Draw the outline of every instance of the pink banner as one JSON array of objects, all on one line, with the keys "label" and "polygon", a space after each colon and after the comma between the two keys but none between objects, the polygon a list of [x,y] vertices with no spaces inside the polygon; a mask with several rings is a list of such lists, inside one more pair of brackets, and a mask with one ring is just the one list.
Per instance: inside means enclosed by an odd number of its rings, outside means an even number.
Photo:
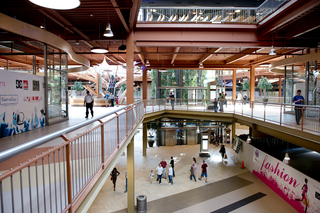
[{"label": "pink banner", "polygon": [[253,150],[253,174],[254,174],[294,208],[299,212],[303,213],[306,212],[320,212],[320,183],[305,175],[286,164],[271,156],[255,148]]}]

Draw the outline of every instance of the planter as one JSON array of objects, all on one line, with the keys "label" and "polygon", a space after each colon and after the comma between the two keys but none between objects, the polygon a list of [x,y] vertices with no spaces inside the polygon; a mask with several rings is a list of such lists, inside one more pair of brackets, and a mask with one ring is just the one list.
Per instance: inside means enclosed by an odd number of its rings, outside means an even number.
[{"label": "planter", "polygon": [[268,98],[263,98],[262,101],[264,102],[268,102]]},{"label": "planter", "polygon": [[149,147],[153,147],[154,141],[155,140],[148,140],[148,143]]}]

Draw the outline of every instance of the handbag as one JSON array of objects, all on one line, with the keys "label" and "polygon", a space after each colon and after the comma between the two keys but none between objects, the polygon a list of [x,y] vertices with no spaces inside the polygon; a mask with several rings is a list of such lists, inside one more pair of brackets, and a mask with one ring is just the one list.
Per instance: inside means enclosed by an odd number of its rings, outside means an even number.
[{"label": "handbag", "polygon": [[224,157],[224,159],[227,159],[227,154],[225,152]]}]

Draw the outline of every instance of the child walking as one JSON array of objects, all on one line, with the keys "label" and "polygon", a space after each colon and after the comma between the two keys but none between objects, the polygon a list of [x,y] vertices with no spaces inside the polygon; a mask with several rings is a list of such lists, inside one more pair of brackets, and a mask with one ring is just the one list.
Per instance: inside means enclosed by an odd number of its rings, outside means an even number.
[{"label": "child walking", "polygon": [[154,174],[152,169],[149,175],[150,177],[151,185],[153,182],[153,180]]},{"label": "child walking", "polygon": [[194,179],[196,183],[196,178],[195,178],[193,166],[191,166],[190,173],[190,179],[191,181],[193,176]]}]

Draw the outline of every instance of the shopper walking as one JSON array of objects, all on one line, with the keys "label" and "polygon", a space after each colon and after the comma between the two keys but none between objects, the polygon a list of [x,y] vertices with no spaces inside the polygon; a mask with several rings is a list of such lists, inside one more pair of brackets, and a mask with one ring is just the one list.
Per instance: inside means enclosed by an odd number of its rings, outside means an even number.
[{"label": "shopper walking", "polygon": [[171,155],[171,159],[170,163],[173,173],[173,177],[175,177],[174,165],[174,161],[172,156]]},{"label": "shopper walking", "polygon": [[197,167],[196,160],[193,156],[192,168],[193,167],[194,173],[196,176],[197,172]]},{"label": "shopper walking", "polygon": [[152,169],[150,173],[150,175],[149,173],[151,184],[153,183],[154,174]]},{"label": "shopper walking", "polygon": [[191,165],[190,174],[190,179],[191,181],[193,177],[195,182],[196,182],[196,180],[193,167]]},{"label": "shopper walking", "polygon": [[220,155],[221,153],[222,161],[224,160],[224,156],[226,152],[225,147],[226,146],[222,145],[219,151]]},{"label": "shopper walking", "polygon": [[169,96],[169,98],[171,101],[172,110],[174,110],[174,103],[175,99],[173,93],[171,92]]},{"label": "shopper walking", "polygon": [[121,173],[117,171],[116,167],[115,166],[110,175],[111,177],[111,181],[112,179],[114,191],[116,190],[116,186],[117,176],[121,175],[119,174]]},{"label": "shopper walking", "polygon": [[225,96],[223,92],[221,92],[221,94],[219,98],[220,102],[219,103],[220,107],[219,111],[223,112],[223,105],[225,100]]},{"label": "shopper walking", "polygon": [[161,184],[161,180],[163,171],[163,167],[161,165],[160,163],[156,169],[157,173],[157,182],[158,180],[160,185]]},{"label": "shopper walking", "polygon": [[302,117],[302,108],[304,107],[300,106],[304,103],[304,98],[301,94],[301,90],[297,90],[297,95],[294,96],[292,100],[292,101],[295,105],[295,114],[296,124],[299,125],[300,123],[300,121]]},{"label": "shopper walking", "polygon": [[169,182],[167,183],[171,183],[173,186],[173,170],[171,166],[171,164],[169,165],[168,174]]},{"label": "shopper walking", "polygon": [[163,168],[163,176],[162,177],[166,179],[166,169],[167,163],[163,158],[162,161],[160,163]]},{"label": "shopper walking", "polygon": [[93,110],[94,100],[92,96],[89,91],[87,91],[87,94],[84,98],[84,106],[86,106],[86,117],[84,118],[88,118],[89,110],[90,109],[92,117],[94,116],[94,114]]},{"label": "shopper walking", "polygon": [[199,178],[200,182],[204,176],[204,178],[206,183],[207,183],[207,168],[208,166],[205,162],[205,160],[203,160],[203,163],[201,167],[202,168],[201,177]]}]

